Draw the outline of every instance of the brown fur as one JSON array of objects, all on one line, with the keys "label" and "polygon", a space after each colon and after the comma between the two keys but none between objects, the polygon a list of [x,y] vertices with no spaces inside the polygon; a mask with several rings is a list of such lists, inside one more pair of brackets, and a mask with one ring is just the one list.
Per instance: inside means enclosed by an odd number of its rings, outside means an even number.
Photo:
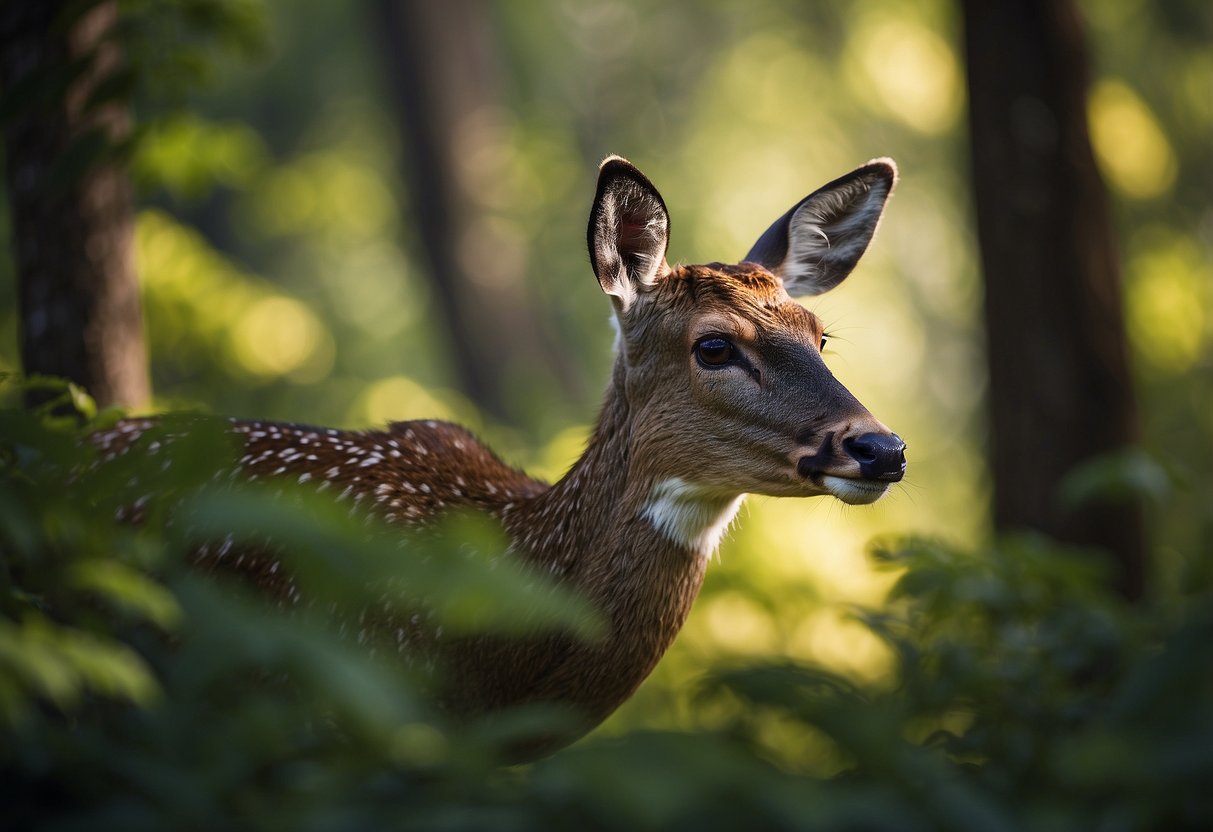
[{"label": "brown fur", "polygon": [[[700,588],[711,549],[746,491],[791,497],[831,494],[856,502],[875,500],[886,484],[871,485],[846,447],[848,436],[891,436],[831,375],[818,355],[822,321],[788,297],[776,263],[669,267],[663,260],[668,219],[652,185],[622,159],[605,162],[590,227],[591,252],[602,287],[615,298],[622,341],[603,406],[586,452],[560,481],[550,487],[505,464],[463,428],[440,422],[397,422],[387,431],[352,432],[287,424],[236,421],[231,428],[245,439],[238,470],[248,479],[281,477],[319,489],[394,523],[425,527],[455,508],[473,508],[501,520],[512,554],[591,600],[606,622],[606,635],[591,642],[556,636],[509,640],[491,636],[443,639],[415,616],[406,622],[371,612],[357,616],[359,642],[368,632],[395,633],[401,654],[437,652],[448,673],[443,703],[456,714],[478,714],[531,703],[556,702],[581,714],[577,732],[527,749],[529,755],[553,748],[599,723],[633,693],[674,640]],[[296,589],[264,551],[246,558],[245,576],[289,602],[298,602]],[[718,336],[728,339],[739,360],[726,367],[706,367],[694,357],[697,341]],[[151,421],[131,421],[93,438],[107,456],[119,454]],[[894,173],[875,163],[844,180],[852,190],[857,175],[888,183],[876,209],[865,203],[865,216],[878,215]],[[211,566],[239,558],[228,543],[205,546],[198,561]],[[798,276],[811,275],[812,263],[800,257]],[[846,482],[870,490],[851,499]],[[812,221],[833,228],[820,209]],[[874,218],[859,231],[870,239]]]}]

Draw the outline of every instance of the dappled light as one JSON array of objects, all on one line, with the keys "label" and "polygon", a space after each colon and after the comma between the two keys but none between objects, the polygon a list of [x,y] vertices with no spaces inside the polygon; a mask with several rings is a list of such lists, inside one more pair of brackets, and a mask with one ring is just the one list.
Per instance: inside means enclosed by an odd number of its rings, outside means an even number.
[{"label": "dappled light", "polygon": [[[91,828],[87,805],[107,808],[96,828],[217,828],[246,815],[249,828],[909,829],[1194,828],[1213,815],[1208,799],[1213,496],[1213,60],[1209,10],[1198,0],[1080,0],[1091,77],[1083,123],[1111,204],[1139,432],[1128,446],[1072,471],[1050,505],[1127,494],[1145,505],[1150,575],[1140,604],[1117,598],[1097,557],[1036,535],[994,533],[988,345],[969,136],[962,6],[940,0],[802,4],[619,0],[467,4],[468,54],[449,47],[457,82],[424,106],[455,124],[436,158],[420,161],[410,145],[431,123],[403,117],[385,43],[408,43],[377,16],[396,1],[299,7],[288,0],[217,0],[213,3],[120,4],[156,57],[132,51],[134,138],[121,148],[137,192],[133,237],[156,411],[188,411],[202,431],[159,467],[147,439],[106,473],[84,436],[117,420],[77,386],[5,378],[4,402],[51,389],[52,405],[0,411],[0,723],[25,768],[0,791],[26,808],[55,797],[44,767],[81,772],[57,828]],[[775,219],[820,185],[879,156],[894,158],[900,176],[870,247],[852,275],[827,294],[796,299],[825,322],[825,367],[906,445],[907,473],[874,505],[748,495],[713,558],[685,625],[646,682],[588,737],[549,760],[503,771],[518,744],[566,731],[570,714],[530,703],[495,720],[458,720],[432,706],[443,669],[396,663],[392,635],[369,651],[332,625],[327,610],[403,602],[366,584],[397,569],[462,638],[491,638],[538,615],[549,638],[591,639],[598,623],[578,595],[547,594],[547,577],[494,569],[506,546],[497,522],[446,525],[422,543],[335,509],[339,488],[304,495],[299,473],[282,478],[285,505],[264,489],[228,490],[226,416],[366,431],[413,419],[463,424],[507,463],[557,483],[587,448],[620,343],[585,243],[597,167],[610,152],[629,158],[658,186],[669,210],[669,263],[737,262]],[[222,538],[233,521],[245,537],[300,549],[294,564],[325,600],[284,614],[222,576],[187,567],[195,534]],[[9,258],[0,258],[0,371],[18,371],[23,324]],[[1018,333],[1027,374],[1071,357],[1026,314]],[[1058,136],[1046,104],[1033,98],[1010,108],[1045,160]],[[254,61],[211,50],[202,35],[242,43],[264,24],[273,47]],[[504,391],[495,401],[468,383],[468,366]],[[112,522],[137,500],[152,521],[136,526]],[[443,216],[452,228],[448,250],[425,236]],[[158,468],[163,490],[134,489],[135,477]],[[1019,438],[1027,460],[1048,423]],[[444,283],[436,262],[466,275]],[[471,343],[500,323],[505,335]]]},{"label": "dappled light", "polygon": [[429,310],[429,299],[426,289],[410,279],[409,264],[403,259],[399,250],[388,241],[378,239],[351,250],[343,248],[325,256],[326,267],[320,277],[325,293],[325,304],[338,318],[354,326],[366,338],[389,343],[398,335],[416,326]]},{"label": "dappled light", "polygon": [[957,58],[948,42],[938,33],[914,19],[892,17],[882,12],[863,15],[850,37],[847,67],[852,90],[862,104],[873,107],[918,131],[929,134],[941,134],[954,127],[961,113],[963,81]]},{"label": "dappled light", "polygon": [[1127,264],[1127,287],[1129,302],[1128,331],[1144,360],[1169,372],[1185,372],[1194,369],[1199,362],[1208,360],[1213,349],[1213,271],[1207,262],[1202,262],[1201,252],[1191,239],[1161,228],[1143,229],[1138,235],[1141,244],[1136,255]]},{"label": "dappled light", "polygon": [[269,235],[308,234],[333,235],[362,239],[387,232],[395,214],[394,202],[380,175],[358,158],[352,158],[334,151],[306,154],[278,170],[271,171],[250,195],[252,219]]},{"label": "dappled light", "polygon": [[134,159],[132,175],[147,187],[162,187],[184,199],[202,198],[217,186],[241,189],[249,186],[258,172],[268,161],[266,148],[260,136],[248,125],[241,123],[217,123],[183,113],[152,127]]},{"label": "dappled light", "polygon": [[291,298],[278,296],[262,298],[252,303],[238,318],[230,335],[233,355],[242,368],[255,375],[263,377],[288,376],[302,380],[316,380],[324,377],[332,367],[333,344],[322,323],[301,303]]},{"label": "dappled light", "polygon": [[428,389],[409,377],[398,375],[378,380],[368,385],[347,415],[346,422],[356,426],[382,426],[391,421],[405,421],[415,419],[438,419],[450,421],[457,421],[460,413],[467,414],[471,407],[457,395],[448,391],[439,391]]},{"label": "dappled light", "polygon": [[300,383],[319,380],[327,375],[334,361],[335,344],[325,325],[301,301],[278,292],[267,281],[249,276],[208,246],[199,234],[154,209],[141,215],[137,235],[138,253],[153,345],[159,344],[182,360],[225,362],[232,372],[258,381],[285,377]]},{"label": "dappled light", "polygon": [[725,592],[717,595],[701,609],[705,625],[704,632],[724,654],[751,655],[757,653],[773,653],[777,647],[774,623],[768,610],[761,608],[754,600],[736,592]]},{"label": "dappled light", "polygon": [[1177,172],[1177,164],[1173,149],[1147,104],[1123,81],[1103,78],[1092,89],[1089,101],[1089,115],[1092,143],[1103,172],[1111,184],[1130,197],[1142,199],[1159,197],[1171,191]]}]

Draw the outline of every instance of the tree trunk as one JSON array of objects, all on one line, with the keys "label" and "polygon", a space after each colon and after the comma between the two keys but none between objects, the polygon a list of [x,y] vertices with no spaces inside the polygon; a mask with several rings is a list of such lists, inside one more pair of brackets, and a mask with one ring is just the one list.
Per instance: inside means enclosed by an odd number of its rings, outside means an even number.
[{"label": "tree trunk", "polygon": [[461,387],[481,408],[500,418],[510,416],[512,400],[509,381],[541,368],[550,372],[567,392],[578,387],[560,353],[551,348],[541,316],[535,314],[525,281],[526,255],[517,241],[495,235],[488,204],[503,172],[497,160],[504,140],[496,81],[498,70],[484,4],[478,0],[376,0],[370,18],[387,76],[389,97],[403,143],[405,174],[412,198],[411,220],[430,267],[437,309],[449,334],[453,367]]},{"label": "tree trunk", "polygon": [[1000,529],[1034,528],[1071,543],[1101,547],[1115,559],[1117,588],[1132,599],[1143,594],[1145,555],[1141,506],[1135,502],[1091,504],[1069,511],[1059,502],[1058,485],[1078,464],[1135,443],[1139,432],[1128,364],[1118,266],[1106,193],[1091,152],[1086,119],[1087,67],[1082,25],[1071,0],[963,0],[973,176],[986,296],[995,524]]},{"label": "tree trunk", "polygon": [[139,292],[133,266],[133,208],[130,182],[112,150],[129,134],[130,122],[126,103],[108,94],[121,70],[119,49],[110,35],[118,15],[117,3],[110,0],[80,9],[80,3],[40,1],[4,3],[0,8],[0,81],[12,111],[4,127],[6,173],[13,231],[20,314],[20,347],[25,373],[65,377],[84,386],[101,405],[143,406],[150,396],[140,311]]}]

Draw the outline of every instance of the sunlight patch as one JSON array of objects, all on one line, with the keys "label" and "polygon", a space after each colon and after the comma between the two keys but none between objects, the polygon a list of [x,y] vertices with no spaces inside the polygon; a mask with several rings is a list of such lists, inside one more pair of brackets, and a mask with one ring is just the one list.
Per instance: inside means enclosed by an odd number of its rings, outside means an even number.
[{"label": "sunlight patch", "polygon": [[1088,100],[1088,116],[1093,147],[1102,172],[1114,187],[1128,196],[1141,199],[1158,197],[1170,191],[1177,175],[1177,164],[1173,149],[1150,108],[1129,86],[1120,81],[1104,79],[1094,86]]}]

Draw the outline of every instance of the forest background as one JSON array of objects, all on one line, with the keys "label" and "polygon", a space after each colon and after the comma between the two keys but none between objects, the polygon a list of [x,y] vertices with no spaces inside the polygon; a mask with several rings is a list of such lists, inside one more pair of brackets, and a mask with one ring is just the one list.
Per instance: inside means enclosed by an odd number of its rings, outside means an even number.
[{"label": "forest background", "polygon": [[[883,796],[869,818],[893,828],[1057,820],[1092,811],[1109,824],[1207,819],[1211,807],[1194,789],[1213,764],[1207,629],[1213,555],[1213,28],[1206,3],[1102,0],[1077,4],[1081,28],[1038,82],[1077,91],[1097,184],[1095,204],[1053,196],[1041,212],[1073,238],[1107,218],[1110,280],[1124,314],[1095,336],[1053,314],[1073,299],[1046,267],[1012,276],[1035,288],[1033,313],[1010,320],[983,304],[997,278],[1000,193],[989,184],[988,127],[972,104],[1010,94],[1010,132],[1029,149],[1066,136],[1065,122],[978,67],[976,4],[883,0],[798,6],[776,2],[305,3],[183,0],[117,3],[123,79],[110,94],[134,118],[122,141],[80,164],[118,165],[136,186],[131,230],[146,336],[151,398],[113,401],[144,411],[180,410],[358,428],[418,417],[467,423],[512,463],[555,480],[581,452],[612,360],[609,308],[589,270],[583,234],[598,161],[611,152],[631,158],[660,188],[672,213],[671,261],[737,260],[772,219],[812,189],[875,156],[894,156],[903,174],[873,247],[844,287],[810,303],[830,331],[827,363],[844,384],[910,443],[907,481],[873,508],[752,497],[718,555],[686,628],[652,677],[579,751],[582,758],[480,785],[464,822],[557,820],[646,826],[697,817],[752,759],[814,784],[815,824],[856,823],[854,792]],[[216,787],[209,761],[178,764],[192,803],[148,798],[155,789],[129,772],[118,776],[132,804],[158,818],[265,817],[290,777]],[[402,736],[387,712],[374,711],[394,744],[375,746],[375,730],[354,731],[402,796],[424,776],[462,783],[470,764],[424,719]],[[1080,525],[1020,522],[1005,497],[1019,489],[1046,493],[1049,506],[1113,505],[1116,517],[1141,516],[1101,554],[1078,555],[1024,529],[1099,546]],[[1069,402],[1049,398],[1054,369],[1104,338],[1124,349],[1126,401],[1112,408],[1077,385]],[[636,762],[666,737],[743,739],[745,763],[725,776],[688,747],[660,747],[686,769],[644,780]],[[20,257],[0,258],[0,369],[21,372]],[[314,800],[345,820],[388,808],[353,794],[354,763],[326,746],[332,766]],[[1069,429],[1054,409],[1098,425],[1124,418],[1125,439],[1071,459],[1048,443]],[[8,725],[27,739],[71,736],[22,726],[28,704],[48,699],[71,712],[19,658]],[[1144,676],[1161,680],[1146,715],[1179,695],[1178,726],[1116,722]],[[6,760],[43,788],[84,757]],[[791,827],[807,816],[769,782],[746,793]],[[110,691],[78,667],[71,688],[162,710],[119,684]],[[103,804],[101,789],[67,791],[65,816],[83,818]],[[437,825],[456,802],[428,792],[412,820]],[[940,641],[969,650],[958,664],[921,662],[906,651],[940,649]],[[1054,235],[1019,241],[1040,259],[1067,262]],[[938,748],[937,731],[961,743],[940,750],[954,770],[898,754]],[[1006,464],[1007,456],[1058,468],[1041,486]],[[0,230],[8,252],[23,248],[11,197]],[[4,111],[10,126],[34,105],[9,83]],[[252,755],[274,771],[293,756],[272,743]],[[224,608],[169,581],[187,610]],[[1008,446],[1004,429],[1019,411],[1037,420]],[[174,681],[154,656],[148,663],[171,702]],[[27,620],[1,634],[32,650]],[[1083,736],[1077,746],[1054,746],[1061,723]],[[870,725],[891,700],[904,709],[890,724]],[[45,515],[13,495],[46,540]],[[1040,389],[1040,408],[1004,392]],[[1089,700],[1123,704],[1118,717]]]}]

